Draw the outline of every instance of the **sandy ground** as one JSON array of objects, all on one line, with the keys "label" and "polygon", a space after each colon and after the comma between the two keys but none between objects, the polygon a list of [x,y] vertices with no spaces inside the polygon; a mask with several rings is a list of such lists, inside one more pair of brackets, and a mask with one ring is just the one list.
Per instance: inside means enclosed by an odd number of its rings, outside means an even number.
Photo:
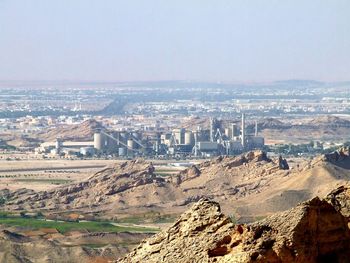
[{"label": "sandy ground", "polygon": [[84,179],[90,176],[104,167],[115,163],[115,160],[39,160],[5,161],[0,161],[0,189],[8,188],[14,190],[14,189],[25,188],[36,190],[48,190],[63,184]]},{"label": "sandy ground", "polygon": [[[61,185],[86,179],[95,173],[101,170],[106,166],[110,166],[118,162],[125,162],[122,160],[64,160],[14,160],[10,161],[2,160],[0,162],[0,189],[9,189],[14,190],[22,188],[32,189],[36,191],[50,190]],[[171,163],[175,161],[155,161],[156,172],[164,175],[168,175],[176,173],[185,168],[181,167],[168,166],[167,163]]]}]

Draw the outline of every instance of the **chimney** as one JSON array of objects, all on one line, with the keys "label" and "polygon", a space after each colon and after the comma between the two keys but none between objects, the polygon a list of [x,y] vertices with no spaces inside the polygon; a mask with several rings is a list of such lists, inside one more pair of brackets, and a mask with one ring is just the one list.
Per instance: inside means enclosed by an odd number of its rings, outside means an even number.
[{"label": "chimney", "polygon": [[242,113],[242,117],[241,130],[241,143],[243,147],[244,149],[245,147],[245,140],[246,142],[245,135],[245,115],[246,114]]}]

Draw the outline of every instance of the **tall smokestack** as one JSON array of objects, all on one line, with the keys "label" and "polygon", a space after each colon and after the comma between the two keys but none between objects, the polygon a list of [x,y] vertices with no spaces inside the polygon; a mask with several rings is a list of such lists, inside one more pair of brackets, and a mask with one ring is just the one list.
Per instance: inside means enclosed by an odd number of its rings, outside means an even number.
[{"label": "tall smokestack", "polygon": [[214,140],[214,135],[215,137],[214,132],[214,119],[212,116],[210,119],[210,141],[213,142]]},{"label": "tall smokestack", "polygon": [[256,120],[255,122],[255,137],[259,136],[258,135],[258,124]]},{"label": "tall smokestack", "polygon": [[246,142],[245,135],[245,115],[246,114],[242,113],[242,117],[241,130],[241,143],[243,147],[244,149],[245,147],[245,140]]}]

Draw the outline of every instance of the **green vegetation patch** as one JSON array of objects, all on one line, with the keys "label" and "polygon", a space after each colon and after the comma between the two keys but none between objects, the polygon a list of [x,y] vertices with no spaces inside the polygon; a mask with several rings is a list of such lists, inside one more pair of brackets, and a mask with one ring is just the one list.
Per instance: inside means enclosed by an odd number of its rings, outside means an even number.
[{"label": "green vegetation patch", "polygon": [[122,218],[116,220],[117,223],[135,224],[139,224],[154,223],[156,224],[161,223],[171,223],[175,221],[177,217],[177,215],[169,214],[163,214],[156,213],[151,211],[151,212],[143,214]]},{"label": "green vegetation patch", "polygon": [[14,181],[20,182],[24,182],[39,183],[43,183],[60,184],[67,184],[73,182],[72,180],[62,179],[39,179],[29,178],[27,179],[17,179]]},{"label": "green vegetation patch", "polygon": [[0,211],[0,218],[6,218],[13,215],[12,214],[12,213],[5,211]]},{"label": "green vegetation patch", "polygon": [[115,226],[108,222],[83,221],[79,222],[52,221],[45,220],[32,218],[10,217],[4,217],[0,219],[0,223],[8,226],[12,226],[19,227],[30,230],[36,230],[42,228],[53,228],[57,229],[61,233],[65,233],[71,231],[78,231],[101,232],[156,232],[159,230],[155,228],[140,227],[130,226]]}]

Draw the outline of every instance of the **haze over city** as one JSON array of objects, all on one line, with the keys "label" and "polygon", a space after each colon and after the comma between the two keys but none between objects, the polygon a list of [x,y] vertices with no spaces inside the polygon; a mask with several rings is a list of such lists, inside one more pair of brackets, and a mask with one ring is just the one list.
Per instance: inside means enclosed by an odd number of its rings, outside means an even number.
[{"label": "haze over city", "polygon": [[350,2],[345,0],[327,1],[318,0],[304,1],[300,0],[276,1],[207,1],[192,0],[188,1],[130,1],[40,0],[36,1],[22,0],[1,0],[0,5],[0,80],[67,80],[84,81],[88,80],[109,81],[180,80],[247,82],[256,82],[289,79],[310,79],[328,81],[349,81],[350,57]]}]

